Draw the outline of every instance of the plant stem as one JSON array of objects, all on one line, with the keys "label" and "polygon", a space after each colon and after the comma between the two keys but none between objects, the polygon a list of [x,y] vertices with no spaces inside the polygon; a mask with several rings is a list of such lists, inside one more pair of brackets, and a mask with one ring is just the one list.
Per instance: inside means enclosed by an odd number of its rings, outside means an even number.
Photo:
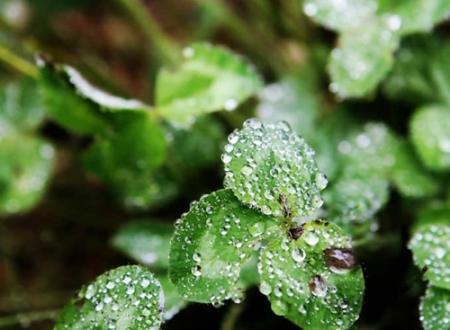
[{"label": "plant stem", "polygon": [[169,65],[171,65],[177,62],[179,51],[179,47],[169,38],[166,35],[160,28],[158,22],[156,22],[154,18],[149,12],[147,8],[138,0],[116,0],[121,7],[126,10],[128,14],[140,28],[151,43],[153,43],[158,53],[159,58],[162,63]]},{"label": "plant stem", "polygon": [[241,304],[234,304],[229,308],[221,325],[221,330],[233,330],[235,329],[235,325],[239,317],[242,313],[244,309],[244,303],[239,303]]},{"label": "plant stem", "polygon": [[32,78],[36,79],[39,73],[36,67],[32,64],[18,56],[8,49],[1,45],[0,46],[0,60],[2,61],[17,71],[23,74]]},{"label": "plant stem", "polygon": [[15,314],[10,316],[0,317],[0,327],[5,327],[20,324],[27,326],[32,323],[47,320],[54,320],[57,316],[60,311],[59,309],[48,309],[50,310],[37,311],[22,313]]}]

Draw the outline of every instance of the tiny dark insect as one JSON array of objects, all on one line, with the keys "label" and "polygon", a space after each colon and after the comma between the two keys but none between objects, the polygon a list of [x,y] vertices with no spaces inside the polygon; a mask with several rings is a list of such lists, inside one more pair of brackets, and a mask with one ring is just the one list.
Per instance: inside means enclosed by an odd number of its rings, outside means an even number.
[{"label": "tiny dark insect", "polygon": [[288,205],[287,197],[282,194],[280,194],[278,200],[281,205],[283,209],[283,213],[285,218],[290,218],[292,217],[292,213]]},{"label": "tiny dark insect", "polygon": [[294,227],[289,229],[289,234],[292,239],[297,240],[299,238],[300,238],[304,231],[304,225],[300,225],[302,226]]},{"label": "tiny dark insect", "polygon": [[346,248],[329,248],[324,250],[325,260],[328,266],[338,269],[351,269],[355,266],[357,262],[352,249]]}]

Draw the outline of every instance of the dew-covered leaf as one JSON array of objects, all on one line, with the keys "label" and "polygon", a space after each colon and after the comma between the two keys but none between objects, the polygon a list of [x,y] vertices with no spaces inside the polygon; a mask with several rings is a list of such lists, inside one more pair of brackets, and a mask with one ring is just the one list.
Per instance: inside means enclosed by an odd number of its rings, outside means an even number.
[{"label": "dew-covered leaf", "polygon": [[381,15],[386,15],[391,22],[392,25],[397,26],[402,34],[406,34],[420,32],[429,32],[434,26],[434,25],[445,19],[450,13],[450,2],[447,0],[416,0],[412,1],[408,0],[397,1],[387,0],[378,0],[378,10]]},{"label": "dew-covered leaf", "polygon": [[136,261],[143,264],[165,269],[168,268],[168,258],[170,247],[170,239],[173,233],[174,229],[172,224],[153,220],[136,220],[128,223],[119,229],[113,238],[112,243],[115,248]]},{"label": "dew-covered leaf", "polygon": [[0,87],[0,134],[4,135],[6,131],[14,130],[29,131],[35,129],[40,125],[44,118],[44,110],[41,98],[38,92],[35,82],[28,80],[23,80]]},{"label": "dew-covered leaf", "polygon": [[0,137],[0,215],[7,215],[26,211],[35,206],[40,200],[44,194],[53,169],[54,155],[55,153],[53,148],[50,144],[39,139],[23,135],[14,134],[3,137]]},{"label": "dew-covered leaf", "polygon": [[441,171],[450,169],[450,109],[439,106],[428,106],[418,109],[414,114],[410,123],[410,132],[412,141],[420,158],[425,166],[432,170]]},{"label": "dew-covered leaf", "polygon": [[214,164],[219,160],[222,149],[226,139],[224,129],[222,125],[218,121],[211,117],[203,116],[196,121],[194,125],[187,130],[184,129],[168,128],[169,139],[170,157],[178,164],[183,167],[196,168],[200,169],[205,168]]},{"label": "dew-covered leaf", "polygon": [[320,0],[306,0],[303,7],[305,14],[316,22],[334,30],[345,30],[362,26],[374,17],[377,9],[377,0],[342,0],[338,1]]},{"label": "dew-covered leaf", "polygon": [[439,223],[441,222],[422,224],[417,226],[409,243],[409,248],[413,251],[414,263],[425,270],[425,278],[430,281],[431,285],[447,289],[450,289],[450,218],[447,218],[447,223]]},{"label": "dew-covered leaf", "polygon": [[450,291],[430,286],[429,286],[424,297],[422,297],[420,308],[420,317],[424,330],[441,330],[450,328]]},{"label": "dew-covered leaf", "polygon": [[255,119],[249,119],[244,124],[243,129],[234,131],[228,138],[229,144],[226,145],[222,160],[225,166],[225,177],[224,184],[226,188],[231,188],[240,201],[258,209],[266,215],[287,216],[307,215],[322,205],[322,200],[319,193],[327,184],[327,178],[319,171],[314,158],[314,152],[306,143],[303,138],[294,133],[286,122],[279,122],[275,124],[263,124]]},{"label": "dew-covered leaf", "polygon": [[77,298],[65,307],[56,324],[55,330],[104,330],[115,329],[140,330],[159,329],[162,322],[162,311],[164,298],[160,283],[148,270],[139,266],[123,266],[107,272],[100,276],[93,282],[81,290]]},{"label": "dew-covered leaf", "polygon": [[339,178],[324,194],[325,205],[328,212],[328,218],[337,224],[347,232],[352,234],[353,237],[367,234],[375,224],[373,219],[376,213],[384,206],[388,199],[389,195],[389,186],[387,180],[379,177],[368,175],[345,175]]},{"label": "dew-covered leaf", "polygon": [[262,87],[262,82],[260,77],[253,67],[243,58],[224,48],[200,43],[187,48],[183,51],[184,61],[175,69],[164,69],[158,74],[156,85],[156,106],[159,112],[172,123],[183,126],[187,126],[193,123],[196,117],[202,114],[222,110],[232,111],[242,102],[259,91]]},{"label": "dew-covered leaf", "polygon": [[394,58],[393,53],[398,46],[399,40],[397,35],[392,31],[381,21],[378,20],[373,23],[369,22],[361,27],[341,34],[338,43],[338,47],[332,50],[328,68],[331,78],[330,90],[342,98],[362,97],[374,91],[380,82],[386,75],[391,68],[394,62]]},{"label": "dew-covered leaf", "polygon": [[294,237],[287,235],[278,239],[261,250],[259,269],[261,277],[260,291],[268,296],[274,313],[285,317],[304,329],[347,329],[355,322],[361,309],[364,286],[363,274],[353,253],[350,238],[340,228],[333,224],[320,221],[313,221],[300,226],[299,234]]},{"label": "dew-covered leaf", "polygon": [[351,132],[347,138],[339,142],[338,147],[338,151],[342,159],[342,170],[351,174],[360,174],[365,175],[368,173],[382,177],[391,173],[392,168],[395,163],[395,157],[398,146],[398,142],[397,138],[391,130],[384,124],[371,122],[364,125],[363,129]]},{"label": "dew-covered leaf", "polygon": [[233,194],[231,190],[221,190],[202,197],[198,202],[193,203],[189,211],[181,217],[177,224],[175,232],[171,242],[169,276],[181,295],[188,300],[219,305],[224,301],[230,299],[238,301],[242,298],[242,284],[239,279],[242,267],[251,258],[254,251],[263,237],[268,234],[274,223],[272,219],[242,205]]},{"label": "dew-covered leaf", "polygon": [[180,296],[176,288],[167,275],[157,276],[162,287],[164,294],[164,306],[163,317],[166,321],[171,319],[182,309],[189,303]]},{"label": "dew-covered leaf", "polygon": [[392,173],[392,180],[397,189],[403,196],[413,198],[420,198],[432,195],[439,189],[439,184],[436,179],[424,169],[411,145],[405,141],[402,141],[399,147]]},{"label": "dew-covered leaf", "polygon": [[41,91],[47,114],[50,118],[63,127],[71,131],[81,134],[88,134],[99,133],[107,130],[108,126],[106,119],[102,117],[98,110],[96,105],[90,101],[77,94],[67,78],[47,64],[41,68],[40,83]]}]

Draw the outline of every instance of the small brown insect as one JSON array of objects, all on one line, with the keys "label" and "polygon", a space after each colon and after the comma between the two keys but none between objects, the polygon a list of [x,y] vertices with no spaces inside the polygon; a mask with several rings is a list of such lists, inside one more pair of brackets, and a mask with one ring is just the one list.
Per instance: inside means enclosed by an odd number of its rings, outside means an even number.
[{"label": "small brown insect", "polygon": [[357,263],[357,262],[352,249],[344,248],[329,248],[324,250],[325,260],[328,266],[336,269],[340,269],[345,270],[352,269]]}]

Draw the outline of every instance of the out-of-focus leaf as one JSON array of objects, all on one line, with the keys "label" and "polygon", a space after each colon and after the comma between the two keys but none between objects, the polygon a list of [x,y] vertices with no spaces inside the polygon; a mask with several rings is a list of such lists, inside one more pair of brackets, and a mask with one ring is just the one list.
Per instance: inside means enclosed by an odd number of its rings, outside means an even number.
[{"label": "out-of-focus leaf", "polygon": [[16,129],[22,131],[30,131],[36,129],[41,123],[44,118],[44,111],[42,101],[40,96],[38,93],[36,84],[30,80],[24,80],[17,82],[8,84],[0,89],[0,135],[3,135],[7,131]]},{"label": "out-of-focus leaf", "polygon": [[5,137],[0,137],[0,214],[5,215],[24,212],[35,206],[40,200],[44,194],[53,168],[54,150],[51,145],[37,138],[13,134]]},{"label": "out-of-focus leaf", "polygon": [[148,270],[139,266],[123,266],[107,272],[100,276],[93,282],[81,290],[77,298],[67,305],[63,310],[55,326],[55,330],[98,330],[119,329],[140,330],[159,329],[162,322],[162,313],[164,298],[160,283]]},{"label": "out-of-focus leaf", "polygon": [[420,308],[420,317],[424,330],[437,330],[448,329],[450,326],[450,319],[449,315],[450,311],[450,291],[448,290],[441,289],[431,286],[429,286],[424,297],[422,298]]},{"label": "out-of-focus leaf", "polygon": [[333,224],[319,221],[307,223],[301,227],[301,236],[294,238],[288,235],[280,237],[262,249],[259,267],[261,278],[260,291],[268,296],[274,313],[285,317],[304,329],[346,329],[352,325],[358,317],[361,308],[364,288],[364,280],[362,271],[353,254],[350,237],[344,234],[340,228]]},{"label": "out-of-focus leaf", "polygon": [[254,68],[241,57],[226,49],[208,44],[195,44],[183,50],[184,60],[176,69],[163,69],[157,77],[156,90],[156,106],[159,112],[172,123],[181,126],[190,126],[199,115],[224,109],[230,111],[234,110],[240,103],[256,93],[262,88],[261,78]]},{"label": "out-of-focus leaf", "polygon": [[131,258],[143,264],[160,268],[167,269],[169,261],[168,260],[170,245],[170,239],[174,230],[173,225],[167,223],[154,220],[139,220],[130,222],[120,228],[113,238],[112,243],[115,248]]},{"label": "out-of-focus leaf", "polygon": [[243,129],[234,131],[228,138],[229,143],[224,147],[225,151],[222,156],[222,160],[225,166],[225,178],[224,183],[225,187],[231,188],[240,201],[258,209],[264,214],[278,216],[284,215],[289,216],[307,215],[321,206],[323,202],[319,193],[327,186],[327,178],[320,172],[314,159],[314,152],[301,137],[291,130],[290,126],[285,122],[279,122],[275,124],[263,124],[255,119],[249,119],[244,124]]},{"label": "out-of-focus leaf", "polygon": [[170,139],[169,139],[170,157],[182,167],[185,167],[201,169],[210,166],[218,161],[225,141],[225,135],[223,126],[218,121],[211,117],[201,116],[192,127],[187,130],[183,129],[169,128]]},{"label": "out-of-focus leaf", "polygon": [[444,40],[427,35],[423,36],[416,36],[406,39],[396,56],[396,60],[392,71],[388,76],[383,86],[383,92],[389,97],[393,99],[398,99],[413,104],[420,102],[439,102],[450,104],[450,59],[448,55],[450,51],[450,44]]},{"label": "out-of-focus leaf", "polygon": [[163,317],[165,321],[169,320],[172,318],[182,309],[189,303],[181,297],[176,289],[176,288],[167,275],[162,276],[158,276],[158,279],[161,284],[164,294],[164,308]]},{"label": "out-of-focus leaf", "polygon": [[450,169],[450,109],[440,106],[426,106],[417,110],[412,117],[410,124],[410,131],[411,139],[419,156],[426,167],[432,170],[438,171],[442,171]]},{"label": "out-of-focus leaf", "polygon": [[399,40],[397,34],[390,30],[383,22],[378,20],[371,23],[370,21],[359,28],[346,31],[341,35],[338,41],[338,47],[332,50],[328,68],[332,82],[330,86],[331,91],[343,98],[356,97],[362,97],[374,91],[375,89],[391,68],[394,62],[394,58],[393,53],[398,46]]},{"label": "out-of-focus leaf", "polygon": [[435,178],[423,168],[412,147],[408,142],[402,140],[395,158],[395,164],[392,173],[392,180],[398,191],[405,197],[418,198],[427,197],[436,193],[439,188],[439,184]]},{"label": "out-of-focus leaf", "polygon": [[190,210],[179,220],[171,242],[169,276],[181,295],[191,301],[210,303],[217,306],[229,299],[241,301],[243,293],[243,284],[240,280],[241,269],[251,257],[259,242],[270,233],[270,228],[274,223],[273,219],[243,206],[230,190],[220,190],[202,197],[199,201],[192,204]]}]

